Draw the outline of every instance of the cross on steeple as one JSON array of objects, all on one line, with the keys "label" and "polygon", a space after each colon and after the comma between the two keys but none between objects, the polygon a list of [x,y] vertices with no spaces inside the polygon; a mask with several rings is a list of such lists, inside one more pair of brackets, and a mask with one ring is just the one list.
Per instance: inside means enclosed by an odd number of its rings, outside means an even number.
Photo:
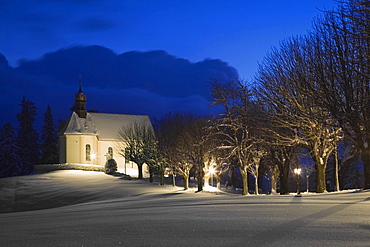
[{"label": "cross on steeple", "polygon": [[79,77],[79,91],[74,95],[75,101],[73,107],[70,109],[73,111],[81,118],[86,118],[87,111],[86,110],[86,96],[82,91],[82,87],[81,74]]},{"label": "cross on steeple", "polygon": [[82,93],[82,81],[81,80],[82,76],[80,73],[79,78],[79,93]]}]

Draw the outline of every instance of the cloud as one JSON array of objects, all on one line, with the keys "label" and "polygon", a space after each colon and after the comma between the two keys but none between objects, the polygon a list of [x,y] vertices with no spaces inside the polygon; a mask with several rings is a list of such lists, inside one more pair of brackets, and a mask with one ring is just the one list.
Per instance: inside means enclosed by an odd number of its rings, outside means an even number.
[{"label": "cloud", "polygon": [[[117,113],[138,114],[147,114],[153,117],[159,118],[169,112],[191,112],[200,115],[204,115],[212,113],[215,109],[211,109],[209,100],[203,96],[197,95],[192,95],[185,97],[168,97],[156,94],[146,90],[145,89],[135,88],[116,90],[104,89],[106,90],[87,88],[84,92],[88,95],[87,105],[87,109],[92,109],[97,110],[100,112]],[[109,100],[107,100],[107,96],[109,96]]]},{"label": "cloud", "polygon": [[83,90],[87,96],[87,108],[103,112],[137,114],[144,114],[158,118],[169,112],[192,112],[199,115],[211,114],[210,103],[210,89],[206,81],[216,77],[221,77],[226,80],[233,79],[238,76],[236,70],[223,61],[210,59],[195,63],[188,62],[189,60],[171,55],[164,51],[139,52],[135,51],[121,54],[117,54],[109,49],[99,46],[87,46],[85,47],[71,47],[46,54],[38,60],[24,61],[16,68],[10,67],[5,57],[0,54],[0,89],[4,95],[0,99],[0,110],[3,114],[0,118],[0,126],[6,121],[14,121],[16,114],[20,111],[19,104],[23,96],[34,102],[38,108],[38,125],[42,126],[42,117],[47,105],[51,106],[56,120],[68,118],[74,99],[74,95],[78,90],[78,76],[82,75]]},{"label": "cloud", "polygon": [[77,76],[82,75],[85,85],[102,89],[111,88],[115,89],[140,88],[153,92],[159,95],[175,97],[184,97],[195,94],[205,96],[209,96],[209,88],[206,82],[213,78],[235,79],[238,75],[237,71],[225,62],[215,59],[209,59],[192,64],[189,60],[171,55],[162,50],[156,51],[143,52],[133,51],[120,54],[116,54],[111,50],[101,46],[80,46],[78,47],[73,47],[46,54],[39,60],[27,61],[22,61],[17,70],[31,76],[48,76],[56,82],[68,85],[75,84]]},{"label": "cloud", "polygon": [[83,31],[94,32],[99,32],[109,30],[114,28],[118,25],[116,23],[111,20],[105,18],[99,17],[90,17],[85,19],[77,21],[76,21],[74,25],[79,29]]}]

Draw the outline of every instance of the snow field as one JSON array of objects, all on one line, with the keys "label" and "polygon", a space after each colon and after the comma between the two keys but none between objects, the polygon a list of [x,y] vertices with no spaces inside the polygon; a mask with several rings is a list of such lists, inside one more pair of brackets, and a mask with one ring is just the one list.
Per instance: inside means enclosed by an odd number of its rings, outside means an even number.
[{"label": "snow field", "polygon": [[16,212],[0,214],[0,246],[237,246],[370,246],[370,195],[369,191],[314,194],[299,196],[289,195],[284,196],[276,195],[246,196],[223,193],[184,191],[177,187],[155,185],[136,180],[126,180],[96,172],[78,171],[57,171],[51,173],[4,179],[0,179],[0,195],[1,209],[12,209]]}]

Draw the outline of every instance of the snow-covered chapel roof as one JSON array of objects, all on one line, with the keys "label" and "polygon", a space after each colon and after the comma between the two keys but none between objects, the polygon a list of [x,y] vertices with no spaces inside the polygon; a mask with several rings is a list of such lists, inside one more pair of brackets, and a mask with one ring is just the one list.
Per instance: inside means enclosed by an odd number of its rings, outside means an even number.
[{"label": "snow-covered chapel roof", "polygon": [[63,133],[64,134],[76,134],[97,135],[99,140],[112,140],[117,139],[118,131],[123,126],[127,126],[135,122],[139,122],[146,123],[151,126],[151,124],[149,116],[145,115],[114,114],[108,113],[97,113],[93,112],[87,113],[86,118],[81,118],[74,112],[73,112]]}]

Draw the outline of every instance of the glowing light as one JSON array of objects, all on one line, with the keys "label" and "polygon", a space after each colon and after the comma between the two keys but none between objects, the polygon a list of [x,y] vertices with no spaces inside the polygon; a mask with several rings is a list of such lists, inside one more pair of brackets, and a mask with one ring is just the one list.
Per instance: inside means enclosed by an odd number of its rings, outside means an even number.
[{"label": "glowing light", "polygon": [[300,193],[300,178],[301,168],[296,168],[295,167],[294,172],[297,176],[297,196],[301,196]]},{"label": "glowing light", "polygon": [[92,158],[90,159],[95,159],[96,158],[96,154],[94,153],[92,153],[90,157]]},{"label": "glowing light", "polygon": [[294,171],[295,174],[299,175],[301,172],[301,168],[295,168]]},{"label": "glowing light", "polygon": [[212,165],[213,166],[209,167],[209,171],[211,180],[211,186],[213,186],[213,175],[215,172],[216,171],[214,166]]}]

